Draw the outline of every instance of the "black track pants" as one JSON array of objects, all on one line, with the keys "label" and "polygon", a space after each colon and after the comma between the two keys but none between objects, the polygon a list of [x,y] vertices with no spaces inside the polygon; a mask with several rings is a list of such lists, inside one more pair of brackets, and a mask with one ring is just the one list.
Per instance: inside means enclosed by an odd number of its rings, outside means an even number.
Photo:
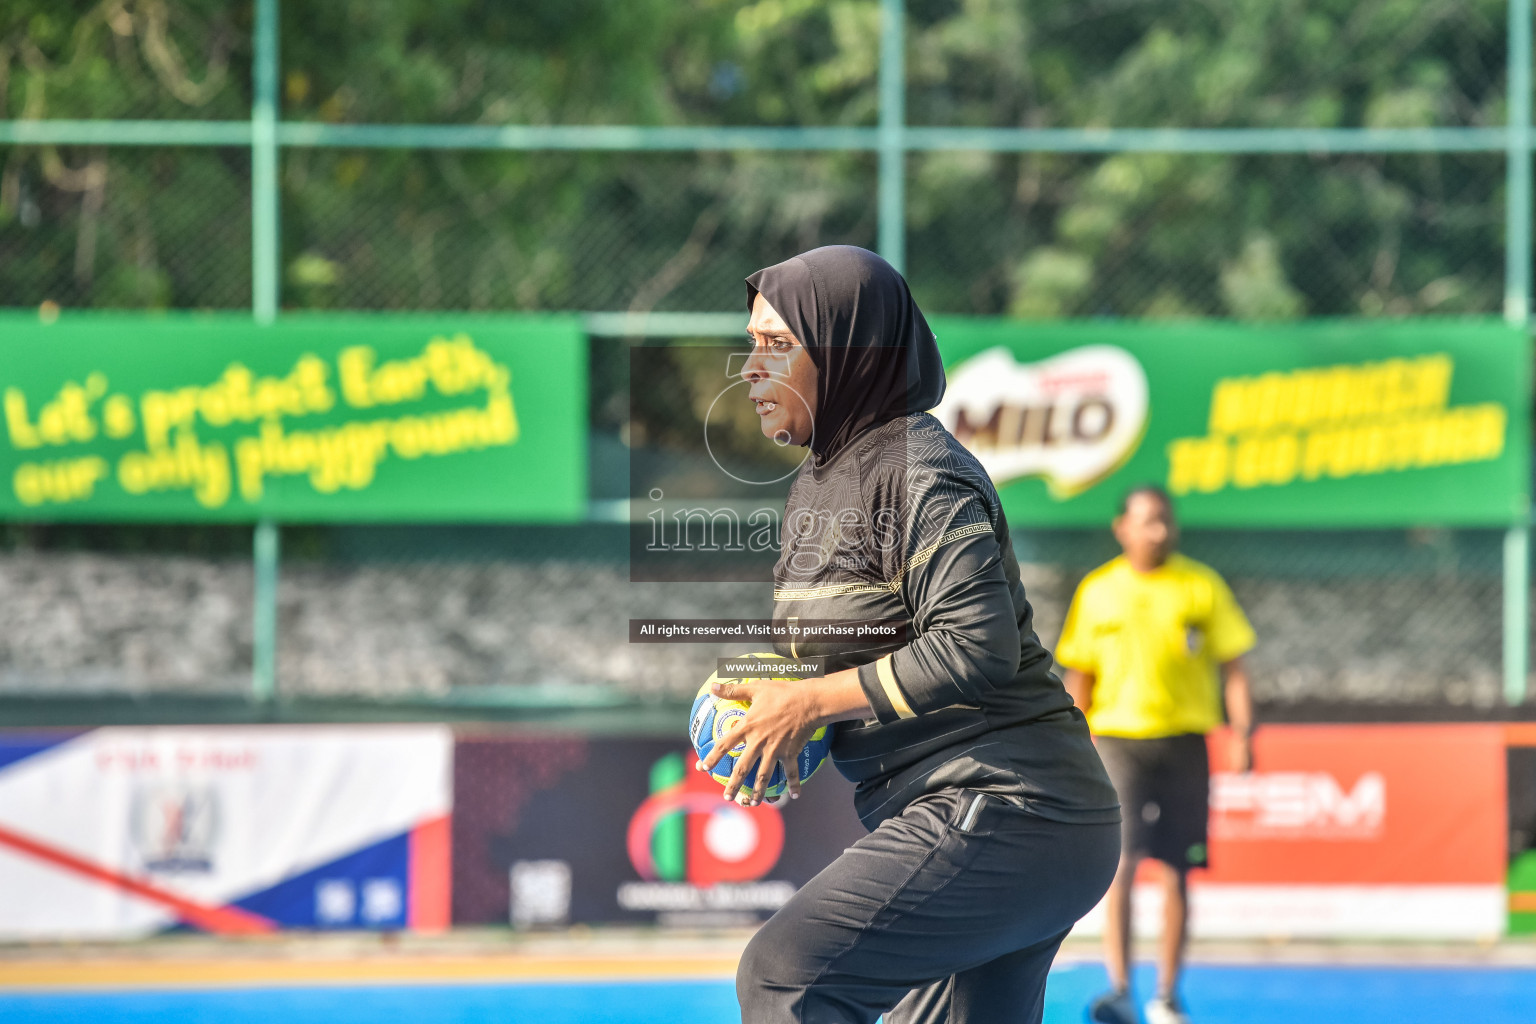
[{"label": "black track pants", "polygon": [[1062,824],[1037,817],[996,796],[950,788],[920,798],[858,842],[801,889],[751,940],[738,967],[737,988],[744,1024],[871,1024],[883,1013],[888,1024],[1021,1024],[1041,1021],[1047,972],[1059,945],[1074,923],[1097,904],[1112,880],[1119,856],[1118,824]]}]

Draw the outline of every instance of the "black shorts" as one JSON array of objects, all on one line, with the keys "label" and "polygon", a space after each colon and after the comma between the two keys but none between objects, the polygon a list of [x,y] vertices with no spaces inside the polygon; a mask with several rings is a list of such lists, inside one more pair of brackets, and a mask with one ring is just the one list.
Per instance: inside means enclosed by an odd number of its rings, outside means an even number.
[{"label": "black shorts", "polygon": [[1184,734],[1163,738],[1141,739],[1101,736],[1095,738],[1097,749],[1119,796],[1122,808],[1122,856],[1152,857],[1180,870],[1207,866],[1208,819],[1210,768],[1205,736],[1198,734]]}]

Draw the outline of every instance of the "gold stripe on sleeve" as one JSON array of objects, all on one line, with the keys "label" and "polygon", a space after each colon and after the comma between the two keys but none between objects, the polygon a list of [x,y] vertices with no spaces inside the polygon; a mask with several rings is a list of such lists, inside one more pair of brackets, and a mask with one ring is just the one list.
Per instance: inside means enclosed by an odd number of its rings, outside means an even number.
[{"label": "gold stripe on sleeve", "polygon": [[898,687],[891,664],[892,655],[888,654],[876,661],[877,676],[884,692],[900,719],[908,719],[917,717]]},{"label": "gold stripe on sleeve", "polygon": [[903,574],[923,564],[931,558],[939,548],[954,541],[981,534],[995,532],[990,523],[976,523],[950,531],[942,535],[938,541],[915,554]]}]

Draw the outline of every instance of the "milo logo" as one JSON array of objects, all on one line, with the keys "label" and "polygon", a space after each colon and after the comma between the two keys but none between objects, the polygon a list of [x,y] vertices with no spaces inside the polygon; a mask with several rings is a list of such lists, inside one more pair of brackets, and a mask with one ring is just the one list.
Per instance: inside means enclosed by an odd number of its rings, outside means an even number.
[{"label": "milo logo", "polygon": [[1074,349],[1035,363],[1019,363],[1008,349],[996,346],[960,363],[949,371],[946,396],[934,413],[962,444],[974,453],[998,486],[1023,477],[1043,477],[1052,497],[1061,501],[1087,490],[1117,470],[1137,450],[1146,426],[1149,408],[1147,379],[1141,365],[1125,350],[1106,344]]}]

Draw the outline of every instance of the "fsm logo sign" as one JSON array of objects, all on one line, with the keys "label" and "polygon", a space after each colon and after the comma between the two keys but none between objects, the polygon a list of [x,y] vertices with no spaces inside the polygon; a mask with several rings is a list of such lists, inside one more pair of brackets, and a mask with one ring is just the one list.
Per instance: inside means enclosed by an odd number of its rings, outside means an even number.
[{"label": "fsm logo sign", "polygon": [[1325,770],[1239,773],[1216,772],[1212,777],[1210,830],[1214,837],[1237,839],[1294,839],[1375,840],[1383,834],[1387,805],[1385,776],[1379,771],[1366,771],[1347,788],[1337,776]]},{"label": "fsm logo sign", "polygon": [[1033,363],[1019,363],[1006,347],[990,348],[958,364],[949,373],[945,398],[933,414],[976,456],[998,486],[1023,477],[1043,477],[1053,499],[1064,500],[1086,491],[1119,469],[1139,446],[1146,428],[1149,408],[1148,379],[1139,361],[1123,348],[1091,344]]},{"label": "fsm logo sign", "polygon": [[704,774],[689,769],[691,759],[675,752],[658,760],[650,769],[651,792],[632,815],[625,838],[629,860],[642,881],[625,883],[619,887],[618,900],[622,909],[641,911],[748,911],[777,909],[793,895],[794,887],[786,882],[761,882],[777,863],[784,846],[784,822],[778,810],[766,804],[748,808],[722,800],[720,785]]}]

